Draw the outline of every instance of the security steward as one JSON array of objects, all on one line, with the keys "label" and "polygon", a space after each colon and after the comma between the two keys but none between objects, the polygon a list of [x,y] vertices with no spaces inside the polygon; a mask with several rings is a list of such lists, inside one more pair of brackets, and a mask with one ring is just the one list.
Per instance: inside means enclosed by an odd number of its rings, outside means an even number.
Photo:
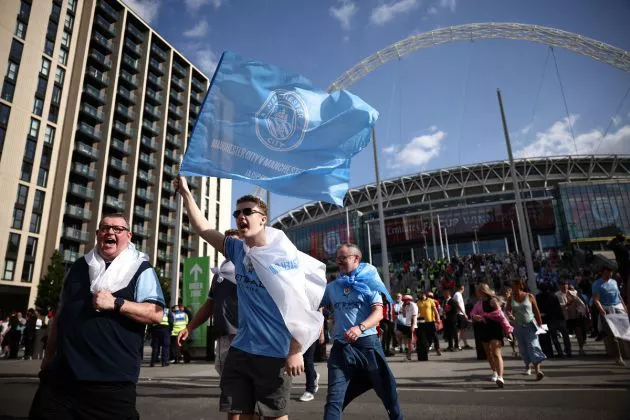
[{"label": "security steward", "polygon": [[158,324],[154,324],[151,328],[151,341],[152,353],[150,366],[153,367],[157,363],[161,353],[161,363],[163,367],[169,366],[170,344],[171,331],[173,330],[174,319],[171,311],[167,308],[165,308],[161,322]]},{"label": "security steward", "polygon": [[173,325],[170,340],[170,346],[172,357],[171,363],[179,363],[181,356],[181,350],[177,343],[177,337],[179,333],[187,327],[189,320],[188,315],[176,305],[172,307]]}]

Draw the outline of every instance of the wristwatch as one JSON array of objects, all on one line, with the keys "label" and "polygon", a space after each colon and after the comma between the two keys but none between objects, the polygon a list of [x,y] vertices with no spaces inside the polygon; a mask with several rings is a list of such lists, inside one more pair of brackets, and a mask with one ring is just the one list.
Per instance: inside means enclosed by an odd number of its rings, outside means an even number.
[{"label": "wristwatch", "polygon": [[367,330],[366,326],[362,323],[361,323],[358,325],[362,333],[366,331]]},{"label": "wristwatch", "polygon": [[125,303],[125,299],[121,297],[117,297],[114,302],[114,312],[119,313],[123,304]]}]

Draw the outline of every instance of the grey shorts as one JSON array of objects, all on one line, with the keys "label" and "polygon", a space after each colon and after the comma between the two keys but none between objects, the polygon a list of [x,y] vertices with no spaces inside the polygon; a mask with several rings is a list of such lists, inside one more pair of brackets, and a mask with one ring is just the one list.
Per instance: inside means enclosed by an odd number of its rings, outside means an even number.
[{"label": "grey shorts", "polygon": [[290,376],[285,376],[284,371],[286,359],[254,355],[231,347],[226,358],[220,384],[221,389],[220,404],[220,411],[238,414],[256,413],[261,416],[268,417],[280,417],[288,414],[288,406],[292,381]]},{"label": "grey shorts", "polygon": [[234,335],[228,335],[217,338],[216,342],[215,355],[215,369],[221,377],[224,367],[225,363]]}]

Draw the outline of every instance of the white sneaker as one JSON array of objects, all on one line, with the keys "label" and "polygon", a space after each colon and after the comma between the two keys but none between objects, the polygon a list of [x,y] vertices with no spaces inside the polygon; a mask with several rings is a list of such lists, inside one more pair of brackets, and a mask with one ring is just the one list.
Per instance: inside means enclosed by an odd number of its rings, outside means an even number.
[{"label": "white sneaker", "polygon": [[302,402],[308,402],[314,400],[314,396],[312,393],[308,392],[304,392],[302,396],[298,399]]},{"label": "white sneaker", "polygon": [[495,371],[492,376],[490,380],[492,381],[490,382],[495,382],[497,381],[499,377],[497,372]]},{"label": "white sneaker", "polygon": [[497,376],[496,383],[499,388],[503,388],[504,386],[504,380],[501,376]]},{"label": "white sneaker", "polygon": [[531,376],[532,372],[531,368],[529,368],[525,370],[523,374],[523,375],[530,376]]},{"label": "white sneaker", "polygon": [[319,389],[319,385],[320,375],[318,372],[316,375],[315,384],[315,386],[313,394],[317,393]]}]

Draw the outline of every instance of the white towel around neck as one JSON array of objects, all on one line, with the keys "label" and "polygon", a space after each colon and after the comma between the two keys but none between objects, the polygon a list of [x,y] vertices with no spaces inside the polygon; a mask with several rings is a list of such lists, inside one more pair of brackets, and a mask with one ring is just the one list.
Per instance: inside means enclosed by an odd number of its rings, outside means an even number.
[{"label": "white towel around neck", "polygon": [[143,262],[149,260],[148,255],[137,250],[133,244],[129,243],[127,248],[118,255],[107,268],[105,261],[99,253],[97,247],[94,247],[89,253],[85,255],[85,259],[89,267],[90,289],[92,293],[102,290],[108,291],[114,293],[126,287],[129,283]]}]

